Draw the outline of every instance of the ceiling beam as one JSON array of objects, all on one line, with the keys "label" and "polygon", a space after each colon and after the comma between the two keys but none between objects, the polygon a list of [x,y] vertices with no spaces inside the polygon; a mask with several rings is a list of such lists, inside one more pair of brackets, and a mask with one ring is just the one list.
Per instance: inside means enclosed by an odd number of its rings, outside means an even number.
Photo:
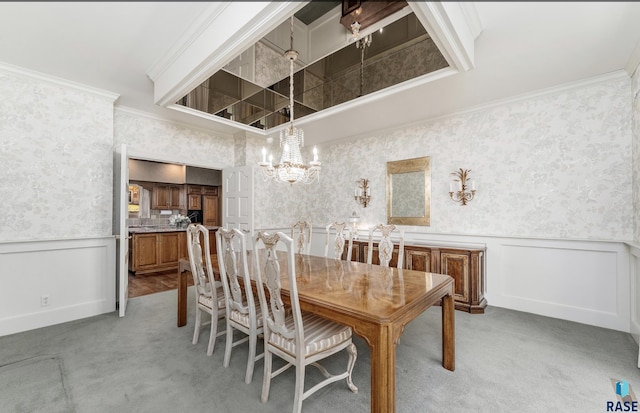
[{"label": "ceiling beam", "polygon": [[147,75],[154,83],[154,103],[165,107],[172,104],[192,90],[238,55],[276,27],[297,10],[305,6],[305,2],[214,2],[211,6],[176,43],[173,48],[147,71]]},{"label": "ceiling beam", "polygon": [[461,72],[468,71],[474,67],[474,46],[475,40],[482,30],[482,25],[476,10],[472,3],[446,2],[428,2],[408,1],[409,5],[418,19],[425,28],[451,67]]}]

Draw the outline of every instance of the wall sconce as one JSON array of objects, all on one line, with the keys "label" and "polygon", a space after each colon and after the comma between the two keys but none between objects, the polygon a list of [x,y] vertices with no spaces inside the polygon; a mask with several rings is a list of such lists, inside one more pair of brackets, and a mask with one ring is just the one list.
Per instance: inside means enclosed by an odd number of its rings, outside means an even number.
[{"label": "wall sconce", "polygon": [[371,196],[370,191],[369,184],[369,180],[362,178],[356,181],[357,185],[355,189],[355,194],[354,199],[365,208],[370,201]]},{"label": "wall sconce", "polygon": [[[475,181],[469,179],[469,174],[470,170],[464,170],[461,168],[457,171],[450,174],[457,176],[456,177],[459,179],[455,179],[454,182],[450,183],[450,189],[449,193],[452,200],[456,202],[460,202],[462,207],[463,206],[473,199],[476,191],[475,186]],[[471,186],[470,191],[468,191],[467,180],[471,180]]]},{"label": "wall sconce", "polygon": [[353,211],[351,216],[348,219],[349,224],[350,222],[351,227],[350,231],[354,240],[357,239],[358,235],[357,236],[358,225],[360,221],[360,218],[356,212],[357,211]]}]

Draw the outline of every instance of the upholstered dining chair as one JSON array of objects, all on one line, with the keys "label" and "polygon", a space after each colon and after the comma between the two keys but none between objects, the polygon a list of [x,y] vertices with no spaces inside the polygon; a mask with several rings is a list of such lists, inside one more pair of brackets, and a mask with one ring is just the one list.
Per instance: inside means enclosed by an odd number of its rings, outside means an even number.
[{"label": "upholstered dining chair", "polygon": [[[352,329],[309,313],[302,313],[299,303],[295,268],[293,239],[281,232],[270,234],[260,231],[254,239],[254,253],[262,258],[254,260],[255,268],[254,277],[258,286],[259,299],[262,309],[264,329],[264,372],[261,401],[267,402],[269,394],[271,379],[291,367],[295,366],[296,374],[293,409],[293,413],[301,413],[302,401],[321,388],[333,382],[345,379],[350,390],[355,393],[359,389],[352,383],[352,372],[357,356],[357,350],[352,341]],[[349,357],[346,371],[340,374],[332,375],[317,362],[345,349],[348,351]],[[285,309],[281,294],[281,272],[277,254],[286,254],[287,267],[286,272],[290,289],[289,294],[291,305],[290,313]],[[304,392],[305,369],[310,364],[318,368],[325,379]],[[288,364],[272,373],[272,355],[282,358]],[[278,244],[284,245],[285,251],[276,251]],[[268,291],[269,301],[265,298]]]},{"label": "upholstered dining chair", "polygon": [[[260,307],[256,303],[253,292],[247,260],[247,252],[245,236],[239,229],[226,229],[220,228],[216,233],[217,255],[221,279],[226,299],[226,344],[223,364],[225,368],[229,366],[232,348],[249,340],[249,351],[245,379],[246,384],[252,381],[255,362],[263,357],[264,352],[256,356],[256,347],[259,335],[263,333],[263,321]],[[234,329],[244,333],[244,337],[234,341]]]},{"label": "upholstered dining chair", "polygon": [[403,268],[404,246],[404,231],[393,225],[379,224],[369,229],[369,235],[367,261],[368,264],[372,264],[373,258],[373,252],[374,234],[379,232],[381,236],[377,239],[378,247],[378,251],[379,265],[389,267],[389,264],[392,258],[395,245],[391,237],[394,236],[398,242],[397,268]]},{"label": "upholstered dining chair", "polygon": [[[221,282],[215,280],[211,262],[210,253],[209,232],[207,228],[202,225],[190,224],[187,228],[187,247],[195,289],[196,312],[195,327],[192,344],[198,343],[201,326],[211,324],[209,341],[207,352],[208,356],[212,355],[217,337],[225,333],[225,331],[217,332],[218,321],[225,316],[225,297]],[[210,322],[202,323],[202,312],[204,311],[210,315]],[[204,255],[203,252],[203,243],[204,245]]]},{"label": "upholstered dining chair", "polygon": [[305,220],[300,221],[292,225],[291,230],[291,237],[294,241],[296,245],[296,252],[303,254],[309,254],[310,252],[312,230],[312,226],[310,222]]},{"label": "upholstered dining chair", "polygon": [[[353,245],[353,237],[347,223],[343,222],[333,222],[326,226],[326,232],[324,256],[329,257],[330,247],[331,249],[331,257],[332,257],[341,261],[344,250],[345,243],[348,243],[346,261],[351,261]],[[331,228],[335,229],[335,235],[331,241]]]}]

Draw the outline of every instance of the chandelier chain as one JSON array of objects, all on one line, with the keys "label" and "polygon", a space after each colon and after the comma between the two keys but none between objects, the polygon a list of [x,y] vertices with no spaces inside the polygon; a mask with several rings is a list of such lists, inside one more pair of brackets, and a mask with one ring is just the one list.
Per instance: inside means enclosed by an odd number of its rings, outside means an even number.
[{"label": "chandelier chain", "polygon": [[263,160],[259,163],[265,180],[273,180],[288,183],[292,185],[296,183],[303,183],[308,184],[319,179],[320,165],[322,164],[318,161],[317,150],[314,146],[313,153],[313,160],[307,166],[303,162],[300,149],[304,146],[304,130],[294,127],[294,62],[298,57],[298,52],[293,49],[294,19],[291,15],[290,45],[290,49],[284,52],[284,57],[288,59],[290,63],[289,84],[289,112],[290,122],[288,128],[281,130],[280,135],[280,145],[282,149],[282,153],[280,163],[273,165],[271,163],[271,155],[268,163],[266,160],[266,149],[263,147]]},{"label": "chandelier chain", "polygon": [[[290,122],[291,128],[293,128],[294,112],[294,77],[293,79],[294,71],[294,58],[289,57],[290,61]],[[292,14],[291,18],[290,31],[290,51],[294,51],[293,37],[294,35],[294,17]]]}]

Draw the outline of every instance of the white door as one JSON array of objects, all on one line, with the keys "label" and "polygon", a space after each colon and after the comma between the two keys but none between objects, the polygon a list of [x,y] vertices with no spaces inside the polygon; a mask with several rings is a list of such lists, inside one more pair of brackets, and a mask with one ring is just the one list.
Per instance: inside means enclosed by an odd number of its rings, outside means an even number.
[{"label": "white door", "polygon": [[253,166],[242,166],[222,169],[222,226],[228,229],[237,228],[253,235],[254,227],[254,187],[253,183],[254,179]]},{"label": "white door", "polygon": [[118,295],[119,316],[123,317],[125,314],[128,296],[128,268],[129,246],[129,239],[127,227],[128,207],[128,159],[126,145],[122,144],[119,148],[117,146],[114,152],[114,208],[113,231],[116,238],[116,279]]}]

